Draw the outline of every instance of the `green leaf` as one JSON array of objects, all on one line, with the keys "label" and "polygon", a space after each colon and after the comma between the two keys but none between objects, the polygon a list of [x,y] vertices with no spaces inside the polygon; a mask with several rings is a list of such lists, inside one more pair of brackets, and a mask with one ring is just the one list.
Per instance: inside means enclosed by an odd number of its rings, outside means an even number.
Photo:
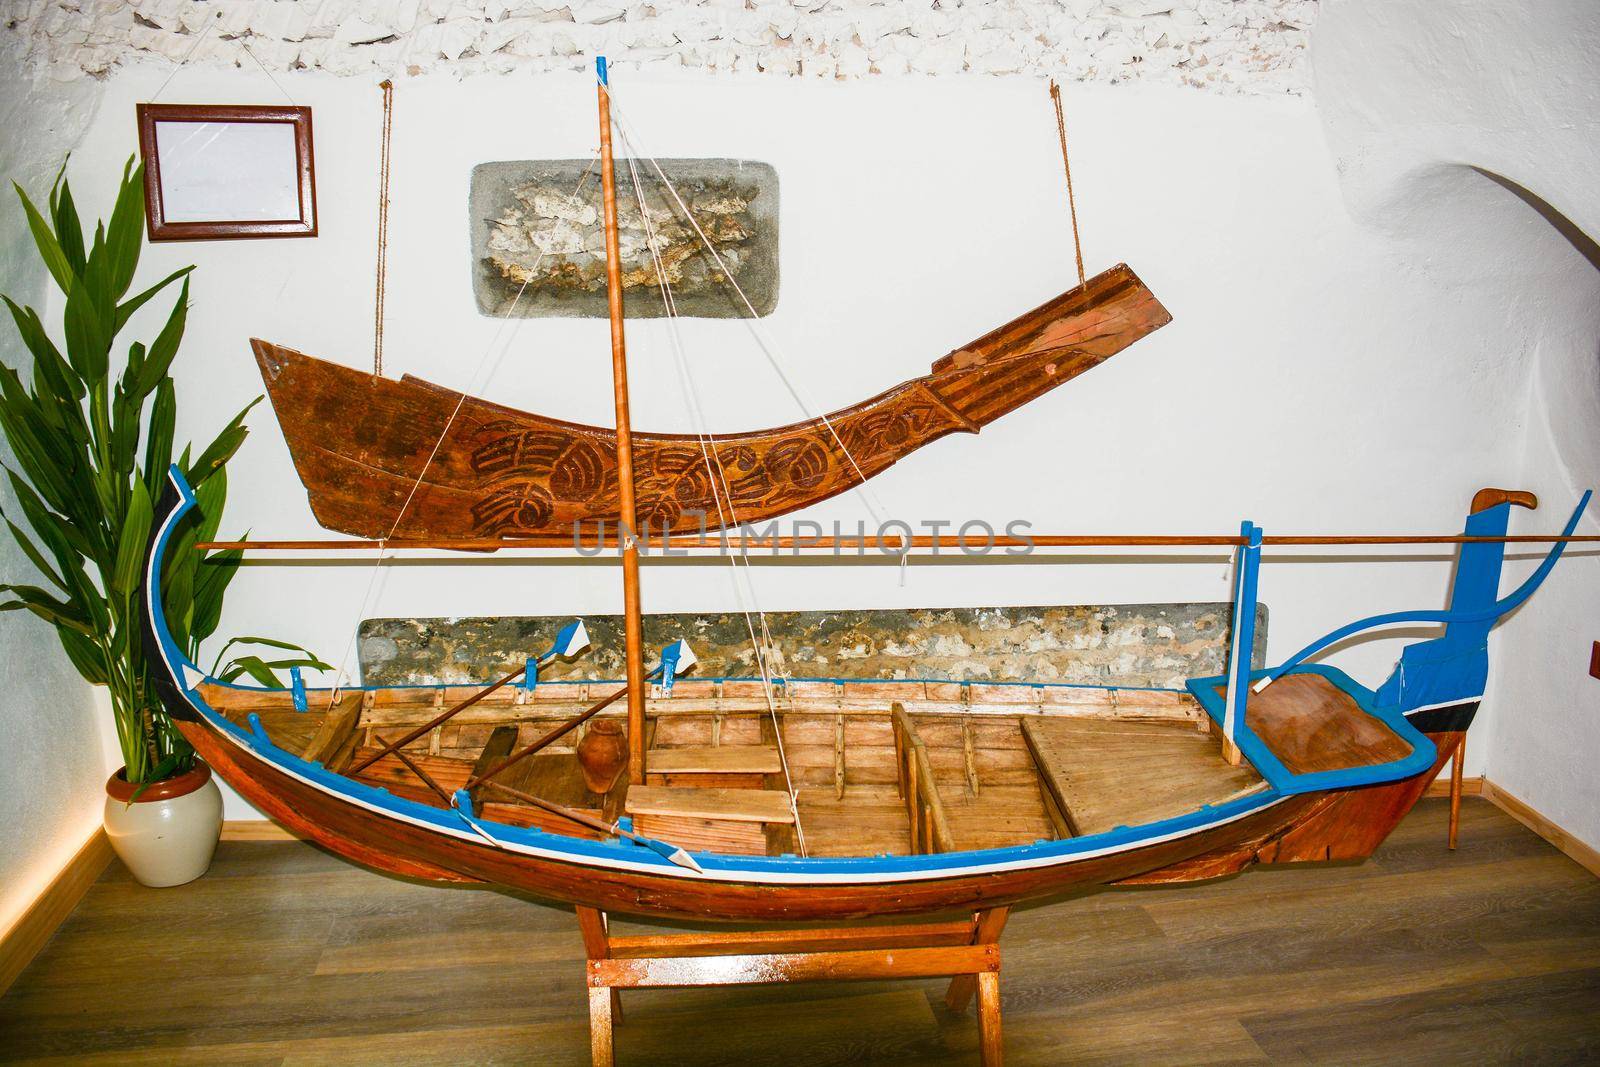
[{"label": "green leaf", "polygon": [[118,306],[115,313],[115,328],[120,331],[132,314],[171,283],[179,278],[187,275],[195,269],[193,264],[175,271],[159,282]]},{"label": "green leaf", "polygon": [[134,471],[137,460],[142,427],[143,398],[129,393],[120,383],[116,388],[112,409],[113,415],[110,455],[111,469],[120,476],[117,480],[119,484]]},{"label": "green leaf", "polygon": [[76,277],[70,262],[50,228],[20,186],[13,181],[13,186],[24,208],[35,244],[49,272],[64,293],[70,292]]},{"label": "green leaf", "polygon": [[67,359],[91,388],[106,377],[111,337],[92,292],[90,281],[74,278],[69,284],[64,323],[67,345]]},{"label": "green leaf", "polygon": [[38,587],[23,585],[0,585],[0,593],[9,593],[17,597],[23,606],[56,627],[66,627],[86,635],[92,635],[93,631],[86,620],[79,614],[73,611],[73,606],[57,599]]},{"label": "green leaf", "polygon": [[199,644],[214,633],[220,621],[226,591],[244,558],[241,550],[207,553],[196,569],[193,598],[194,613],[191,629],[192,655],[197,654]]},{"label": "green leaf", "polygon": [[57,636],[67,656],[82,677],[92,685],[103,685],[108,683],[109,675],[105,667],[103,652],[96,642],[75,630],[57,627]]},{"label": "green leaf", "polygon": [[175,387],[171,379],[167,378],[158,385],[150,412],[146,443],[145,463],[143,469],[147,490],[152,500],[159,500],[165,490],[168,469],[171,464],[176,413]]},{"label": "green leaf", "polygon": [[195,490],[197,518],[193,532],[197,541],[210,541],[216,538],[226,503],[228,482],[226,467],[220,467]]},{"label": "green leaf", "polygon": [[38,571],[64,593],[71,594],[65,580],[59,576],[30,538],[7,518],[6,524],[15,539]]},{"label": "green leaf", "polygon": [[51,511],[28,484],[14,472],[7,468],[6,472],[13,490],[31,527],[55,553],[58,545],[68,546],[72,553],[93,558],[95,553],[82,527]]},{"label": "green leaf", "polygon": [[167,756],[149,770],[137,786],[127,803],[131,806],[150,786],[171,777],[185,769],[181,766],[188,760],[185,754],[175,753]]},{"label": "green leaf", "polygon": [[[166,569],[163,578],[163,602],[167,612],[169,626],[174,642],[192,656],[194,651],[194,642],[190,639],[191,623],[194,612],[194,567],[192,559],[196,554],[191,546],[186,550],[192,561],[186,564],[176,564]],[[169,551],[180,551],[184,546],[180,543],[169,546]]]},{"label": "green leaf", "polygon": [[52,505],[66,511],[76,499],[73,481],[75,457],[69,440],[49,424],[31,395],[24,389],[14,371],[0,363],[0,427],[11,445],[18,464]]},{"label": "green leaf", "polygon": [[64,179],[67,162],[64,161],[52,188],[50,202],[52,221],[55,235],[64,255],[74,272],[81,273],[84,268],[85,258],[81,223],[71,194],[70,183]]},{"label": "green leaf", "polygon": [[179,298],[162,330],[152,345],[135,384],[136,392],[141,398],[149,394],[166,377],[184,333],[189,295],[189,281],[185,277]]},{"label": "green leaf", "polygon": [[187,466],[185,473],[191,484],[197,488],[203,480],[211,475],[232,457],[248,435],[248,431],[243,425],[243,421],[250,410],[265,397],[258,396],[234,417],[234,418],[193,463]]},{"label": "green leaf", "polygon": [[149,493],[142,481],[134,481],[128,511],[121,530],[116,560],[110,584],[112,593],[125,596],[131,594],[137,587],[148,543],[153,517],[153,510]]},{"label": "green leaf", "polygon": [[134,157],[130,156],[125,166],[122,182],[107,231],[106,251],[109,258],[108,269],[112,304],[125,293],[135,274],[142,246],[144,219],[143,179],[144,166],[134,167]]},{"label": "green leaf", "polygon": [[271,669],[257,656],[244,656],[231,660],[220,680],[232,682],[245,673],[263,686],[279,687],[281,683]]},{"label": "green leaf", "polygon": [[19,334],[35,360],[36,366],[49,372],[54,389],[80,402],[86,394],[83,384],[48,336],[36,311],[31,307],[21,308],[8,297],[0,296],[8,307]]}]

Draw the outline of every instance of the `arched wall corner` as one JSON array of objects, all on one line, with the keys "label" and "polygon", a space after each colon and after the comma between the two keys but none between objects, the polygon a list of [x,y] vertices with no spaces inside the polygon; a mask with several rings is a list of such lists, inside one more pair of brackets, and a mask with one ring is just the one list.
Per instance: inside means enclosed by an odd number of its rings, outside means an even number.
[{"label": "arched wall corner", "polygon": [[[1503,325],[1486,346],[1521,364],[1523,389],[1503,402],[1519,407],[1520,439],[1505,442],[1516,453],[1520,484],[1541,496],[1539,517],[1518,519],[1522,529],[1545,531],[1558,522],[1583,488],[1600,488],[1600,202],[1593,194],[1600,167],[1600,82],[1594,57],[1600,54],[1600,7],[1588,0],[1527,0],[1489,5],[1467,0],[1326,0],[1312,42],[1314,93],[1346,203],[1357,219],[1415,247],[1424,268],[1457,285],[1465,298],[1503,301]],[[1588,676],[1589,651],[1600,634],[1600,553],[1574,550],[1539,595],[1494,637],[1492,682],[1472,743],[1486,751],[1485,772],[1495,783],[1591,845],[1600,844],[1600,780],[1592,772],[1600,747],[1600,681]],[[1528,552],[1508,565],[1508,585],[1534,566]],[[1600,506],[1592,507],[1579,532],[1600,533]],[[1448,302],[1433,313],[1448,317]]]},{"label": "arched wall corner", "polygon": [[[27,612],[0,614],[0,930],[6,929],[62,869],[100,823],[108,761],[103,749],[100,716],[90,687],[74,672],[49,626]],[[8,184],[14,180],[40,205],[67,152],[78,144],[93,115],[102,90],[96,81],[59,85],[24,71],[16,40],[0,32],[0,178],[0,291],[47,314],[45,299],[50,280],[31,239],[25,216]],[[44,583],[10,535],[0,531],[0,582]],[[31,359],[7,316],[0,318],[0,361],[28,376]],[[0,507],[13,517],[19,512],[10,485],[0,485]],[[10,451],[0,440],[0,460],[12,465]]]}]

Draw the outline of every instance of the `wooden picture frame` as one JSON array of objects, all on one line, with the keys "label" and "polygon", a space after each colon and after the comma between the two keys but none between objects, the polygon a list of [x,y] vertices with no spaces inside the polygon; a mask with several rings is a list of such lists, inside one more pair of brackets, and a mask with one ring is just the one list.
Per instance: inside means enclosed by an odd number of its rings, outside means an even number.
[{"label": "wooden picture frame", "polygon": [[314,237],[318,234],[311,108],[298,106],[162,104],[139,103],[136,107],[141,155],[145,166],[144,183],[148,238],[153,241],[289,237]]}]

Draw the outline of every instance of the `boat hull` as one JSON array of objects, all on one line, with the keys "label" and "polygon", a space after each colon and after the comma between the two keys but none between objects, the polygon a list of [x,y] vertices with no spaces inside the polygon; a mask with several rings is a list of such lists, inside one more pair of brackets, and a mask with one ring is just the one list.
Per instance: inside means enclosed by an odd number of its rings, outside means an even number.
[{"label": "boat hull", "polygon": [[[364,538],[576,537],[579,530],[614,524],[619,511],[615,431],[520,411],[408,377],[397,381],[334,364],[259,339],[251,341],[262,376],[317,522],[328,529]],[[638,523],[649,532],[694,532],[765,521],[840,494],[936,439],[958,432],[973,432],[1099,364],[1172,319],[1164,307],[1126,265],[1119,265],[936,361],[929,372],[867,400],[808,422],[744,433],[707,435],[632,433]]]},{"label": "boat hull", "polygon": [[836,921],[1012,905],[1095,885],[1194,881],[1234,873],[1254,864],[1364,858],[1383,841],[1424,792],[1464,735],[1454,732],[1431,735],[1438,747],[1437,763],[1427,772],[1389,784],[1287,797],[1239,819],[1167,840],[1039,866],[945,877],[818,884],[701,879],[676,869],[631,871],[514,852],[396,820],[376,819],[360,806],[307,784],[224,736],[209,723],[190,717],[179,726],[202,757],[248,800],[291,831],[353,861],[391,874],[439,881],[482,882],[528,892],[547,899],[644,917],[737,922]]}]

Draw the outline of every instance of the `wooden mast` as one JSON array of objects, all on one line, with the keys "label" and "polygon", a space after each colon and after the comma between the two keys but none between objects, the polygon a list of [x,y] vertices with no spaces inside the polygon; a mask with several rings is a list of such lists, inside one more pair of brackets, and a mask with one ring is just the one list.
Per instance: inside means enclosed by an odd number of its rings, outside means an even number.
[{"label": "wooden mast", "polygon": [[644,782],[644,721],[645,713],[641,605],[637,546],[634,538],[637,522],[625,339],[616,193],[606,59],[602,55],[596,61],[607,280],[617,435],[616,450],[618,478],[618,519],[623,577],[629,759],[629,780],[636,785]]}]

